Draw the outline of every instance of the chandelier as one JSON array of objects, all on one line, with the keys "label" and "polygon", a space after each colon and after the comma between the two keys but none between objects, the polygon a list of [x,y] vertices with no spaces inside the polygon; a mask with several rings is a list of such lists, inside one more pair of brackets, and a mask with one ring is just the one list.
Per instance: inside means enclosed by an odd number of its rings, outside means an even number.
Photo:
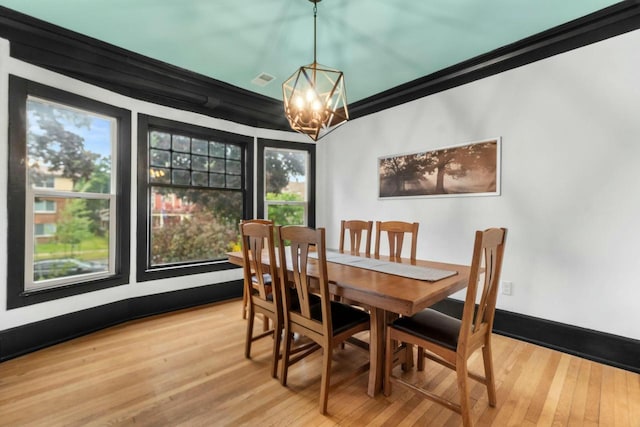
[{"label": "chandelier", "polygon": [[316,141],[334,129],[348,120],[348,115],[344,77],[341,71],[318,64],[316,57],[316,35],[317,3],[322,0],[308,0],[314,4],[313,10],[314,16],[314,52],[313,63],[301,67],[289,78],[283,84],[284,111],[292,129],[298,132],[306,134],[312,139]]}]

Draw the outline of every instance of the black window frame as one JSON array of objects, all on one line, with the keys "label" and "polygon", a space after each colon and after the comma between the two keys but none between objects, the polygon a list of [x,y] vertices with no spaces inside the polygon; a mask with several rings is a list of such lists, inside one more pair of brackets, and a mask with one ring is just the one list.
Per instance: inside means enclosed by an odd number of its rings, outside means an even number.
[{"label": "black window frame", "polygon": [[264,176],[264,160],[265,148],[271,148],[288,149],[300,151],[307,151],[309,154],[308,188],[309,194],[307,217],[307,226],[314,229],[316,225],[316,214],[315,210],[316,198],[316,144],[285,141],[259,138],[257,146],[257,171],[256,190],[258,195],[257,200],[257,218],[265,218],[265,214],[264,193],[265,189]]},{"label": "black window frame", "polygon": [[158,130],[206,139],[214,139],[220,142],[242,145],[242,156],[243,178],[242,182],[243,204],[242,219],[251,217],[253,210],[253,157],[254,137],[239,134],[139,113],[137,121],[138,129],[137,206],[137,266],[136,281],[141,282],[238,268],[226,260],[218,260],[180,263],[168,266],[150,267],[149,263],[150,255],[150,223],[149,218],[150,206],[149,159],[148,134],[150,130]]},{"label": "black window frame", "polygon": [[[131,111],[60,89],[42,84],[13,75],[9,75],[9,101],[8,190],[7,199],[8,223],[7,244],[9,249],[7,259],[7,310],[127,284],[130,280],[130,197],[131,177],[130,173],[131,155]],[[115,274],[108,277],[46,289],[25,291],[25,229],[27,222],[25,215],[26,209],[26,167],[27,151],[26,132],[27,120],[26,109],[27,99],[30,95],[77,108],[113,117],[117,120],[117,155],[116,164],[112,165],[117,177],[116,182],[116,209]]]}]

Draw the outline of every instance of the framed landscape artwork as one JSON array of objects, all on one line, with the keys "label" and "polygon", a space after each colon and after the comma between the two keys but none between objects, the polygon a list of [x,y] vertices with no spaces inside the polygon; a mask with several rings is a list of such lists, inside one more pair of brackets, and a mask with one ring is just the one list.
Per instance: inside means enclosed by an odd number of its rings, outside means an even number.
[{"label": "framed landscape artwork", "polygon": [[386,156],[378,158],[379,198],[415,197],[478,196],[500,194],[500,159],[501,137],[427,151],[400,155]]}]

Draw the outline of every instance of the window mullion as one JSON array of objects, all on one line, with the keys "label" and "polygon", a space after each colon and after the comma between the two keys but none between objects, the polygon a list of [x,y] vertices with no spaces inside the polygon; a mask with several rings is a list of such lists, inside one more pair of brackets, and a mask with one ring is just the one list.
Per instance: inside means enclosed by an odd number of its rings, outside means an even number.
[{"label": "window mullion", "polygon": [[35,226],[33,225],[35,201],[36,197],[37,197],[31,186],[26,186],[25,199],[26,203],[25,210],[25,234],[25,262],[24,266],[25,286],[33,281],[34,273],[33,265],[34,265]]},{"label": "window mullion", "polygon": [[86,192],[66,191],[47,189],[38,188],[34,188],[32,191],[36,199],[37,198],[49,197],[64,198],[69,198],[92,199],[103,199],[105,200],[111,197],[112,193],[94,193]]}]

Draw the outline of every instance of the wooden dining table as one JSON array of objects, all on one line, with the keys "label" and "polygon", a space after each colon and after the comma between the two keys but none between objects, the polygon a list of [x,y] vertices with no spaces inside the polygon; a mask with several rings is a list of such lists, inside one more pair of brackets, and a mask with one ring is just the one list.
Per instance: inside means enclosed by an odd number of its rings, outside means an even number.
[{"label": "wooden dining table", "polygon": [[[470,266],[423,260],[415,260],[391,258],[387,256],[381,256],[376,259],[444,270],[455,271],[455,275],[436,281],[425,281],[334,262],[328,259],[327,266],[330,293],[366,305],[370,310],[370,367],[367,393],[372,397],[382,390],[382,381],[384,369],[384,348],[385,320],[388,312],[409,316],[442,300],[467,286],[470,273]],[[226,254],[230,262],[236,265],[243,266],[243,252],[230,252]],[[307,275],[318,278],[317,260],[309,259]],[[268,257],[263,253],[262,263],[268,266]]]}]

